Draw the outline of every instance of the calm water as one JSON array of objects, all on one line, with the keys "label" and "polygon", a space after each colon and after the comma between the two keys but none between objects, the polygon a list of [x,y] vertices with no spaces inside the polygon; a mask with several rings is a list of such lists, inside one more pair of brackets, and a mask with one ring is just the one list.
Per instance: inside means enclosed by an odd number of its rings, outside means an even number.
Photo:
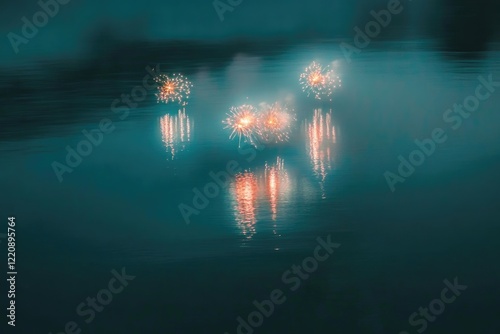
[{"label": "calm water", "polygon": [[[2,214],[16,216],[18,277],[17,326],[20,333],[61,333],[66,323],[74,320],[85,333],[237,333],[237,317],[246,318],[255,308],[252,301],[268,299],[272,290],[281,288],[287,299],[255,332],[264,333],[416,333],[407,318],[440,296],[445,278],[469,286],[436,320],[428,324],[427,333],[498,333],[498,266],[500,134],[500,88],[454,131],[442,118],[446,110],[475,92],[479,75],[500,80],[500,52],[487,52],[478,59],[454,58],[420,42],[376,45],[346,62],[335,43],[299,47],[263,57],[240,54],[221,67],[190,63],[188,75],[195,85],[189,106],[179,112],[175,107],[156,103],[153,91],[124,121],[109,109],[111,102],[140,83],[146,72],[117,73],[115,78],[67,87],[30,100],[41,126],[12,123],[8,117],[3,118],[0,169]],[[266,147],[252,158],[238,152],[238,140],[230,141],[221,123],[230,105],[270,102],[289,101],[298,115],[289,144]],[[334,62],[344,82],[331,103],[305,97],[298,83],[299,72],[312,61]],[[416,147],[413,140],[429,138],[434,128],[443,128],[449,139],[392,193],[383,172],[397,172],[399,154],[407,158]],[[74,148],[84,137],[81,131],[95,129],[102,118],[111,118],[116,127],[60,184],[51,166],[53,161],[65,162],[67,144]],[[177,206],[182,203],[192,205],[194,188],[202,189],[211,179],[208,173],[221,171],[234,159],[243,169],[187,226]],[[284,272],[313,254],[318,237],[327,238],[342,245],[293,293],[281,279]],[[136,278],[88,324],[75,312],[78,305],[108,286],[112,269],[123,269]],[[44,75],[32,72],[35,83]]]}]

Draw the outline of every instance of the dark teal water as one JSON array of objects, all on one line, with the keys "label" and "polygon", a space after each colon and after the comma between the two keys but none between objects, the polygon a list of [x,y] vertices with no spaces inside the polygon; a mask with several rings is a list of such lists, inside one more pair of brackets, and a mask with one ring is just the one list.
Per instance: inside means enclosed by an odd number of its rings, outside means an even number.
[{"label": "dark teal water", "polygon": [[[141,83],[146,71],[117,72],[115,78],[60,88],[62,92],[28,98],[31,107],[22,123],[12,121],[23,104],[6,106],[2,127],[0,174],[2,219],[15,215],[17,226],[17,331],[23,333],[59,333],[72,320],[86,333],[237,333],[238,320],[256,310],[253,301],[269,300],[272,290],[281,289],[287,299],[256,329],[254,333],[416,333],[423,325],[411,326],[408,317],[440,296],[446,280],[457,279],[468,288],[433,321],[428,321],[427,333],[498,333],[498,260],[500,161],[500,87],[455,131],[442,117],[446,110],[475,92],[479,75],[500,81],[500,54],[494,50],[471,59],[439,52],[431,44],[407,42],[374,46],[346,62],[335,43],[304,46],[263,57],[239,54],[220,68],[191,63],[188,75],[194,84],[192,99],[180,116],[175,107],[156,103],[153,92],[123,120],[109,109],[112,101]],[[238,140],[230,141],[221,123],[231,105],[288,100],[298,115],[289,144],[267,147],[253,155],[238,153]],[[330,103],[305,97],[298,83],[299,72],[312,61],[335,62],[344,84]],[[97,128],[101,119],[110,118],[116,128],[59,183],[51,163],[65,161],[67,144],[74,148],[84,137],[81,130]],[[387,171],[397,172],[400,154],[407,158],[416,147],[414,141],[430,138],[434,128],[442,128],[448,138],[392,193],[383,174]],[[182,203],[192,205],[194,188],[201,189],[233,159],[245,170],[229,182],[187,226],[178,207]],[[318,237],[328,238],[341,246],[293,291],[282,279],[282,274],[314,253]],[[107,288],[114,269],[136,276],[89,324],[77,311],[78,305]],[[33,86],[43,81],[36,72],[21,78],[33,80]]]}]

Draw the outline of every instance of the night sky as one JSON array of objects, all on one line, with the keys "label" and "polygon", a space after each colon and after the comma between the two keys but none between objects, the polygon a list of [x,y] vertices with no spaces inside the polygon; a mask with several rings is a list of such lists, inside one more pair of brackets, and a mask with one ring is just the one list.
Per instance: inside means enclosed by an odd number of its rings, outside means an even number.
[{"label": "night sky", "polygon": [[[21,46],[18,54],[14,53],[8,38],[4,38],[4,43],[0,53],[3,64],[19,64],[36,59],[50,59],[83,56],[88,53],[95,36],[104,34],[118,39],[159,41],[170,40],[202,40],[209,41],[241,38],[256,39],[277,37],[290,39],[352,37],[353,27],[368,22],[370,11],[387,8],[386,0],[366,1],[327,1],[323,0],[297,1],[287,1],[245,0],[231,12],[227,10],[222,23],[211,0],[175,1],[146,0],[142,1],[103,1],[93,0],[83,1],[73,0],[59,7],[59,12],[40,29],[36,37]],[[458,32],[467,39],[491,40],[498,29],[491,31],[494,26],[498,26],[498,10],[489,10],[494,3],[490,0],[472,1],[428,1],[422,0],[408,3],[412,7],[412,11],[405,11],[392,22],[392,31],[381,35],[379,39],[389,38],[446,37],[446,30],[452,35]],[[0,24],[3,31],[19,34],[23,25],[21,18],[25,16],[31,19],[40,8],[36,1],[3,1],[3,9],[0,15]]]}]

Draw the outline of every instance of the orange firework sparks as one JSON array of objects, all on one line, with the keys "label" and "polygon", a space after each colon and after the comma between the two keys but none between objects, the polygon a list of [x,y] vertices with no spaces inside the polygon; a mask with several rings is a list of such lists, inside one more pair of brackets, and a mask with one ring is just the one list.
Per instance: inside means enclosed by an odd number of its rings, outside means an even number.
[{"label": "orange firework sparks", "polygon": [[307,78],[310,85],[313,86],[318,86],[322,84],[325,80],[324,76],[318,71],[310,74],[309,74],[308,78]]},{"label": "orange firework sparks", "polygon": [[227,115],[228,117],[222,123],[226,125],[225,129],[231,129],[230,140],[237,136],[239,137],[240,145],[242,136],[243,137],[252,143],[253,141],[253,136],[256,129],[257,123],[256,109],[250,105],[243,105],[238,107],[232,107]]},{"label": "orange firework sparks", "polygon": [[258,121],[258,128],[257,132],[261,141],[269,143],[270,142],[275,142],[275,143],[288,141],[292,128],[292,124],[295,119],[290,109],[286,106],[283,106],[277,102],[272,105],[266,105],[259,114]]},{"label": "orange firework sparks", "polygon": [[299,81],[303,89],[303,91],[307,93],[307,96],[314,95],[315,98],[320,100],[325,97],[331,98],[332,95],[337,88],[341,87],[341,79],[336,75],[334,70],[330,66],[324,67],[316,62],[314,62],[304,70],[306,71],[300,75]]},{"label": "orange firework sparks", "polygon": [[158,102],[168,103],[171,102],[177,102],[179,105],[184,106],[188,104],[187,100],[188,100],[191,93],[192,84],[187,78],[180,74],[176,74],[169,76],[164,74],[160,74],[154,78],[154,79],[158,85],[158,92],[156,95],[158,99]]}]

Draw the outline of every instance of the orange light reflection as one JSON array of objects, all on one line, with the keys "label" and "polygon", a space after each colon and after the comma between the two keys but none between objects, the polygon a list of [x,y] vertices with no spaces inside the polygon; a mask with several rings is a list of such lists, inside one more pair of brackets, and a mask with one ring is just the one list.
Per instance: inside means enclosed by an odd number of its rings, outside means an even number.
[{"label": "orange light reflection", "polygon": [[236,175],[234,182],[234,195],[236,202],[235,211],[236,217],[236,221],[242,230],[242,232],[247,238],[251,238],[255,233],[256,215],[257,189],[258,189],[256,176],[250,172],[247,172]]},{"label": "orange light reflection", "polygon": [[[321,109],[315,109],[313,118],[311,122],[306,122],[305,126],[306,138],[306,148],[308,152],[313,169],[314,175],[319,178],[322,187],[330,170],[332,169],[332,162],[334,146],[337,140],[335,128],[332,123],[331,112],[323,113]],[[324,188],[323,191],[323,197],[325,197]]]},{"label": "orange light reflection", "polygon": [[[285,169],[283,159],[278,157],[276,163],[270,164],[266,164],[264,170],[257,171],[256,173],[248,171],[236,175],[231,188],[234,205],[235,219],[243,234],[249,239],[256,233],[256,224],[258,220],[258,211],[262,214],[266,211],[262,204],[269,203],[271,221],[276,222],[278,215],[278,208],[280,203],[282,203],[291,192],[290,179],[288,174]],[[273,226],[273,233],[276,234],[276,223]],[[261,219],[266,219],[264,214]]]},{"label": "orange light reflection", "polygon": [[191,141],[191,130],[193,125],[191,119],[186,114],[185,109],[179,110],[177,115],[170,115],[168,114],[160,118],[160,125],[162,140],[169,154],[171,159],[174,159],[177,153],[185,148],[185,144]]}]

